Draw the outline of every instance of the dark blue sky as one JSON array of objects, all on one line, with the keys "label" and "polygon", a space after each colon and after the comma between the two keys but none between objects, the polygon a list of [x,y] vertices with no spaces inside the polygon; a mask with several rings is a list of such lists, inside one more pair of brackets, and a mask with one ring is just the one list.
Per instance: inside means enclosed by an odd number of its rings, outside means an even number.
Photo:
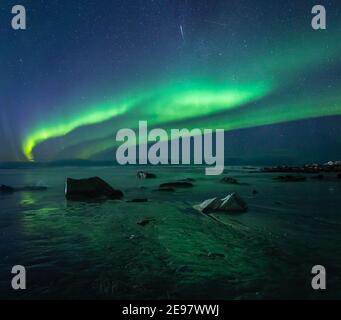
[{"label": "dark blue sky", "polygon": [[[24,0],[20,2],[27,9],[27,31],[16,31],[11,28],[11,7],[19,2],[5,0],[0,3],[0,136],[2,142],[0,161],[28,160],[29,154],[37,160],[51,160],[69,158],[111,159],[113,146],[110,142],[118,127],[136,126],[138,120],[149,120],[153,126],[166,127],[186,126],[202,128],[206,125],[226,129],[226,158],[252,159],[271,158],[294,161],[298,159],[317,160],[340,158],[341,72],[340,1],[318,1],[327,8],[327,30],[315,31],[311,28],[311,7],[318,3],[309,0],[295,1],[213,0],[209,1],[193,0],[156,0],[94,1],[86,0],[60,1]],[[184,103],[192,96],[201,102],[196,106]],[[231,101],[221,99],[232,94],[235,98]]]}]

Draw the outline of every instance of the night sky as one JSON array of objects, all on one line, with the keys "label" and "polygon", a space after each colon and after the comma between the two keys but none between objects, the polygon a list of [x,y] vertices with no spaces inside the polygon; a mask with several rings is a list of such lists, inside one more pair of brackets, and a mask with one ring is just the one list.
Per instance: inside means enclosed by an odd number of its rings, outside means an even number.
[{"label": "night sky", "polygon": [[[121,128],[136,128],[139,120],[147,120],[150,126],[165,128],[222,128],[226,130],[225,153],[226,158],[254,161],[269,159],[281,161],[323,161],[341,158],[341,1],[247,0],[100,0],[34,0],[11,1],[5,0],[0,2],[0,161],[43,161],[74,158],[83,159],[114,160],[115,132]],[[27,12],[27,31],[16,31],[11,28],[11,7],[16,4],[25,5]],[[327,11],[327,29],[315,31],[311,26],[311,10],[314,4],[323,4]]]}]

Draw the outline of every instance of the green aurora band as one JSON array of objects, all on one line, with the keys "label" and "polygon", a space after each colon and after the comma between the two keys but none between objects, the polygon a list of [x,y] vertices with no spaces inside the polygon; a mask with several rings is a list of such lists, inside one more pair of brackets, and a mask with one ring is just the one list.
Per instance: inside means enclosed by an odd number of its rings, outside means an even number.
[{"label": "green aurora band", "polygon": [[[166,130],[170,136],[170,130],[174,128],[186,128],[190,130],[195,128],[208,129],[219,129],[223,128],[227,131],[231,131],[241,129],[301,120],[328,116],[341,115],[341,96],[336,96],[328,99],[322,97],[316,101],[308,102],[303,99],[289,104],[269,105],[263,108],[255,107],[237,109],[232,112],[214,114],[210,117],[194,118],[177,125],[173,123],[166,123],[161,127]],[[85,144],[69,147],[75,152],[74,156],[85,159],[119,145],[114,139],[112,135],[108,137],[90,140]],[[138,119],[125,126],[138,131]],[[148,122],[149,129],[153,128],[152,122]],[[262,102],[256,102],[257,105]]]},{"label": "green aurora band", "polygon": [[[102,123],[111,119],[116,119],[120,128],[137,128],[139,120],[147,120],[151,127],[161,126],[165,129],[176,128],[176,122],[181,122],[181,127],[194,128],[222,128],[226,131],[318,117],[341,115],[341,99],[338,88],[334,88],[335,92],[329,92],[325,91],[317,96],[305,91],[301,96],[284,101],[279,98],[275,102],[269,103],[266,98],[284,88],[291,88],[295,86],[295,81],[299,76],[308,72],[308,78],[323,65],[327,66],[341,54],[341,41],[334,41],[339,33],[318,33],[319,39],[317,44],[314,32],[302,39],[290,39],[276,43],[272,43],[272,50],[257,49],[251,61],[241,61],[225,70],[220,70],[230,79],[232,73],[239,76],[237,81],[211,81],[216,78],[214,74],[207,76],[206,80],[194,80],[193,75],[185,78],[189,80],[155,87],[151,85],[145,90],[135,93],[131,93],[122,99],[114,99],[89,106],[81,106],[82,112],[78,112],[67,118],[59,116],[35,125],[22,140],[22,152],[28,160],[34,160],[33,150],[40,144],[50,139],[65,136],[79,128]],[[80,140],[88,142],[77,149],[81,158],[87,158],[114,146],[113,132],[102,133],[96,131]],[[81,143],[65,141],[66,148],[73,147]],[[218,78],[222,79],[221,72]],[[304,47],[301,46],[304,39]]]},{"label": "green aurora band", "polygon": [[[161,95],[157,93],[153,98],[129,100],[114,107],[109,104],[100,105],[97,112],[86,113],[68,122],[58,125],[47,126],[28,135],[23,146],[23,151],[28,160],[33,160],[33,150],[38,144],[51,138],[62,136],[81,126],[86,126],[98,123],[114,117],[118,117],[123,114],[128,114],[129,121],[120,122],[120,128],[136,128],[139,120],[147,120],[149,125],[153,127],[160,125],[166,129],[171,129],[170,124],[174,125],[175,121],[182,120],[182,126],[186,123],[186,128],[210,128],[215,129],[222,128],[226,131],[304,119],[335,115],[341,115],[341,97],[337,95],[329,98],[321,97],[312,101],[307,101],[303,99],[296,101],[291,101],[287,104],[283,103],[277,105],[257,106],[262,102],[257,100],[266,95],[271,90],[264,85],[258,85],[253,88],[224,90],[220,88],[215,91],[211,88],[205,89],[201,87],[196,90],[182,91],[168,95]],[[90,140],[86,149],[88,150],[81,153],[81,158],[87,158],[115,145],[112,137],[109,139]],[[250,103],[254,103],[255,107],[243,110],[243,106]],[[139,109],[140,104],[146,106]]]},{"label": "green aurora band", "polygon": [[[158,89],[151,93],[138,95],[134,97],[118,103],[110,103],[100,104],[90,111],[77,115],[69,121],[65,121],[60,124],[54,122],[50,125],[45,124],[27,136],[23,144],[23,152],[28,160],[33,160],[33,149],[40,143],[49,139],[66,135],[78,127],[100,123],[104,121],[118,116],[131,111],[133,119],[137,114],[142,119],[148,119],[149,122],[154,125],[182,119],[190,119],[198,116],[207,115],[220,111],[235,108],[249,102],[253,101],[262,97],[270,91],[269,87],[264,84],[260,84],[252,86],[246,85],[237,87],[207,84],[203,85],[202,83],[183,87],[182,85],[172,86]],[[144,105],[148,107],[135,109],[141,105]]]}]

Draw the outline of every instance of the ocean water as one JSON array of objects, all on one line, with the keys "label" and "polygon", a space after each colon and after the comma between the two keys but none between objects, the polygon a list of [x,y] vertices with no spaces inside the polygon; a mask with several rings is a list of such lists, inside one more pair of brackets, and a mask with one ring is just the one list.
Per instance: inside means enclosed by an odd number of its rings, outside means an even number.
[{"label": "ocean water", "polygon": [[[329,174],[323,182],[309,179],[305,182],[285,183],[272,180],[274,174],[264,173],[250,173],[250,168],[227,167],[225,174],[249,185],[227,185],[220,182],[221,176],[205,176],[203,167],[152,167],[147,170],[156,173],[159,178],[150,180],[137,180],[136,175],[137,167],[78,167],[0,170],[0,184],[15,186],[49,186],[48,191],[20,192],[12,194],[0,194],[0,298],[23,299],[262,299],[322,299],[341,298],[341,181],[336,179],[336,174]],[[124,201],[86,202],[68,202],[64,196],[64,184],[66,177],[83,178],[98,175],[116,188],[121,189],[125,195]],[[248,204],[249,212],[224,216],[225,225],[195,211],[192,206],[208,198],[225,196],[234,191],[238,192]],[[18,264],[27,267],[27,289],[22,291],[11,290],[11,267]],[[311,286],[311,270],[314,265],[324,265],[327,273],[327,290],[314,291]],[[155,191],[159,184],[185,178],[195,178],[194,187],[189,189],[180,189],[173,193]],[[125,200],[143,197],[150,199],[148,203],[130,203]],[[147,225],[142,226],[136,223],[144,219],[155,219]],[[252,195],[255,188],[259,193]]]}]

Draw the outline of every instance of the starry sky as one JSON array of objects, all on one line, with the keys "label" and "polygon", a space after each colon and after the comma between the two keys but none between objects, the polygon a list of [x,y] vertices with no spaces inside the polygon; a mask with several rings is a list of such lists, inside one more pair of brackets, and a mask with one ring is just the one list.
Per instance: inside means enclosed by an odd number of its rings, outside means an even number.
[{"label": "starry sky", "polygon": [[[245,0],[73,0],[21,0],[27,11],[27,31],[16,31],[11,28],[11,8],[19,1],[3,0],[0,5],[0,134],[1,141],[0,161],[46,161],[66,159],[114,160],[115,134],[119,128],[137,128],[139,120],[147,120],[150,127],[171,128],[225,128],[225,157],[237,161],[252,162],[273,160],[278,162],[321,161],[341,158],[341,1]],[[311,10],[314,4],[323,4],[327,11],[327,29],[315,31],[311,26]]]}]

